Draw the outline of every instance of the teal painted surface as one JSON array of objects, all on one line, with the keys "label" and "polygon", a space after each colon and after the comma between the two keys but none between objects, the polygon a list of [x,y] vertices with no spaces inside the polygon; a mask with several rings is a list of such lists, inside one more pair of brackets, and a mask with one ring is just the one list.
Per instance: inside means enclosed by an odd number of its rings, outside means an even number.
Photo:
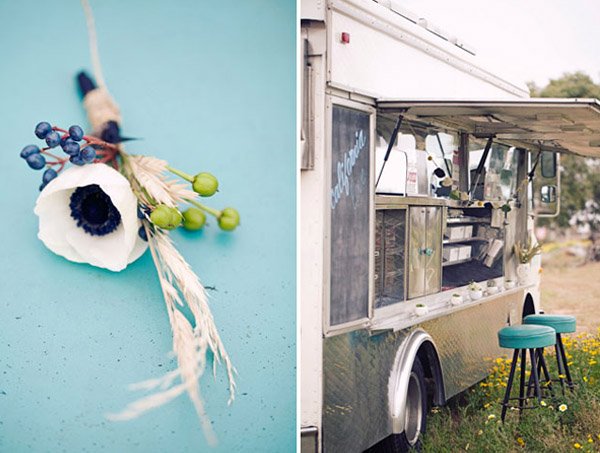
[{"label": "teal painted surface", "polygon": [[524,318],[524,324],[539,325],[547,326],[553,328],[558,333],[571,333],[576,331],[576,319],[574,316],[566,315],[538,314],[540,315],[530,315]]},{"label": "teal painted surface", "polygon": [[541,325],[530,325],[516,325],[504,327],[498,331],[499,346],[503,348],[522,349],[542,348],[556,344],[556,331],[550,327]]},{"label": "teal painted surface", "polygon": [[245,451],[289,452],[295,449],[295,5],[294,1],[176,2],[102,0],[93,3],[106,82],[122,110],[124,135],[145,138],[127,146],[128,151],[155,155],[188,172],[211,171],[219,177],[222,191],[210,201],[214,207],[236,206],[242,214],[242,227],[233,234],[220,233],[214,223],[199,236],[176,231],[173,235],[179,248],[206,285],[217,287],[211,293],[212,309],[225,344],[239,372],[237,399],[228,407],[226,377],[220,367],[215,380],[209,372],[202,379],[202,391],[220,443],[213,451],[207,447],[196,416],[186,395],[131,422],[108,422],[103,414],[120,410],[141,394],[128,391],[128,385],[172,370],[170,328],[149,252],[119,274],[69,262],[49,252],[37,238],[37,219],[32,212],[42,172],[31,171],[17,155],[24,145],[36,142],[32,128],[41,119],[63,125],[88,124],[72,79],[77,70],[90,67],[85,22],[78,0],[46,2],[0,0],[0,207],[2,211],[0,269],[0,452],[86,451],[138,452]]}]

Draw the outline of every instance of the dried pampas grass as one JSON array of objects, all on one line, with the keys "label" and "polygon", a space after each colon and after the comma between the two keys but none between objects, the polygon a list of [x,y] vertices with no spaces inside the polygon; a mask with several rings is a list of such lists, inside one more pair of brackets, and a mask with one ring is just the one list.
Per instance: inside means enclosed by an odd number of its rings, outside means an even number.
[{"label": "dried pampas grass", "polygon": [[132,174],[139,183],[144,189],[140,195],[141,201],[146,205],[152,205],[151,200],[163,204],[173,207],[187,199],[195,199],[198,195],[192,190],[190,190],[188,185],[176,180],[167,178],[165,175],[167,168],[167,163],[163,160],[148,156],[128,155],[127,162]]}]

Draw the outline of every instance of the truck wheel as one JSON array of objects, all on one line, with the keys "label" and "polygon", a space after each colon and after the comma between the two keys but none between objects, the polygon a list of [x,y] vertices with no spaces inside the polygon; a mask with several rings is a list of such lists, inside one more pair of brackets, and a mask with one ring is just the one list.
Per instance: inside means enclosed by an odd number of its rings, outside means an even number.
[{"label": "truck wheel", "polygon": [[425,378],[423,367],[418,357],[416,357],[413,363],[407,391],[405,414],[404,432],[397,434],[392,434],[367,451],[370,453],[405,453],[411,451],[421,451],[421,436],[426,432],[427,396]]}]

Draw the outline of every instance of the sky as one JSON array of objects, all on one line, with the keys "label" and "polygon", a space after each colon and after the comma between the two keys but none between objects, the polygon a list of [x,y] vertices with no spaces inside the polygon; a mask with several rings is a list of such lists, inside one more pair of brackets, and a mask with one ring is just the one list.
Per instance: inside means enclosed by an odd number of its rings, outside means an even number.
[{"label": "sky", "polygon": [[495,1],[473,0],[400,0],[399,4],[473,47],[483,67],[513,82],[521,84],[531,80],[542,88],[551,79],[559,78],[564,72],[585,71],[596,83],[600,83],[600,0],[509,0]]}]

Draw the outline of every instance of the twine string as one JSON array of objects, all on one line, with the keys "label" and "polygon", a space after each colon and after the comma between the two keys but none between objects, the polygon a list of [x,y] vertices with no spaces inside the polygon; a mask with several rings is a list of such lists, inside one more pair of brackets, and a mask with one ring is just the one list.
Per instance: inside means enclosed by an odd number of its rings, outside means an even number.
[{"label": "twine string", "polygon": [[97,37],[93,12],[88,0],[81,0],[81,2],[85,16],[87,29],[90,54],[92,63],[93,73],[98,88],[89,92],[85,97],[83,102],[88,116],[89,121],[95,133],[100,133],[105,124],[110,121],[114,121],[121,124],[121,117],[119,107],[109,93],[104,80],[99,54]]}]

